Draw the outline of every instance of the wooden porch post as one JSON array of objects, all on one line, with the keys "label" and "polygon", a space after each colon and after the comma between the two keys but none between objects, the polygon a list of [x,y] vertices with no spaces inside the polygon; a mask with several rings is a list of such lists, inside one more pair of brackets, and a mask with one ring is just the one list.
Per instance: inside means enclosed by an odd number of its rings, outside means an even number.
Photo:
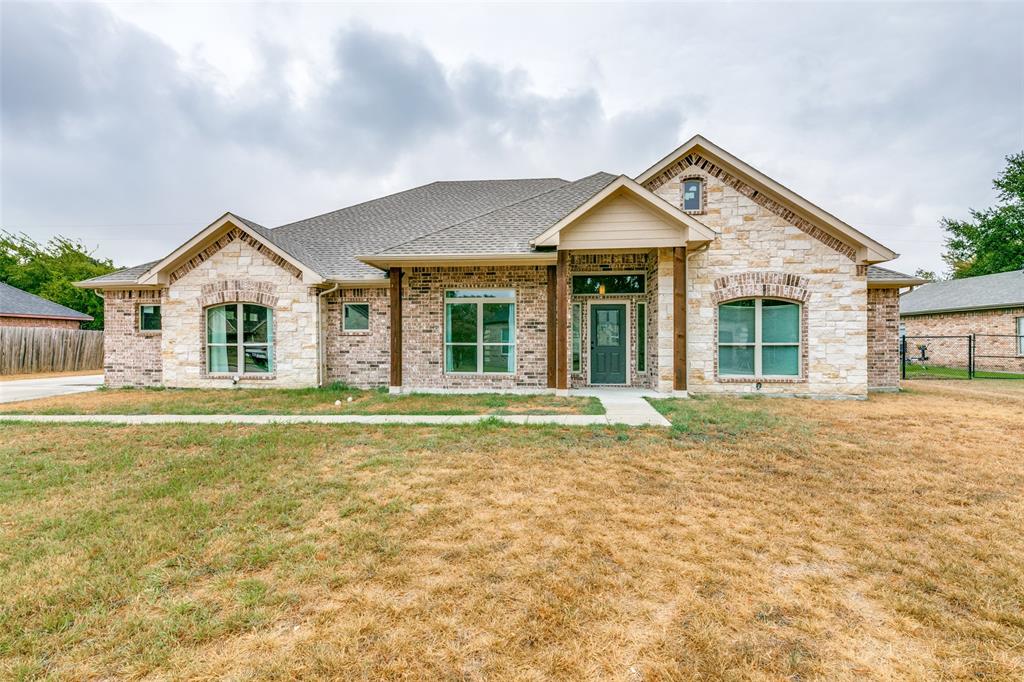
[{"label": "wooden porch post", "polygon": [[687,310],[686,291],[687,261],[687,250],[685,246],[673,248],[673,325],[674,330],[673,339],[673,391],[687,391],[686,321]]},{"label": "wooden porch post", "polygon": [[547,268],[547,307],[546,340],[547,348],[546,352],[547,364],[547,388],[556,388],[557,366],[556,350],[557,346],[557,335],[556,331],[557,321],[557,266],[550,264]]},{"label": "wooden porch post", "polygon": [[399,389],[402,384],[402,304],[401,283],[402,273],[401,268],[393,267],[389,269],[390,289],[390,389]]},{"label": "wooden porch post", "polygon": [[555,342],[556,348],[555,386],[557,390],[567,390],[568,386],[567,342],[568,336],[567,268],[567,252],[559,250],[557,254],[556,277],[556,334]]}]

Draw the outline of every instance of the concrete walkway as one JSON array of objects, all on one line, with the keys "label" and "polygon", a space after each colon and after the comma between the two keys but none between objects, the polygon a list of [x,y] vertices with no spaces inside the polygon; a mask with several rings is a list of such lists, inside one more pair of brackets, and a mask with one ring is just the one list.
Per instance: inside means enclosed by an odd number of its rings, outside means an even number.
[{"label": "concrete walkway", "polygon": [[590,395],[598,397],[606,409],[606,415],[348,415],[0,415],[0,420],[55,423],[161,424],[170,423],[211,424],[231,423],[244,424],[277,424],[300,423],[335,424],[470,424],[490,419],[513,424],[598,425],[647,425],[667,427],[671,424],[643,398],[648,392],[623,390],[574,391],[572,395]]},{"label": "concrete walkway", "polygon": [[50,397],[96,390],[105,381],[102,372],[94,375],[61,376],[0,381],[0,403],[4,403]]}]

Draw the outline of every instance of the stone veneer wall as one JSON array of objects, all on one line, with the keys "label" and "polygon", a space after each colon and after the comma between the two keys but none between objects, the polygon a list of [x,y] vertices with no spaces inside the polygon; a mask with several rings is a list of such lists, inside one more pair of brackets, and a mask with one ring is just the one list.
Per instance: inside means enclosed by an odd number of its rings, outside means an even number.
[{"label": "stone veneer wall", "polygon": [[[800,276],[806,280],[807,301],[804,305],[806,359],[799,380],[762,380],[760,393],[863,397],[867,390],[867,292],[865,272],[852,261],[849,248],[837,248],[807,226],[798,227],[771,209],[773,205],[755,201],[744,192],[695,166],[680,169],[675,177],[653,179],[647,186],[675,206],[680,206],[682,177],[703,177],[707,196],[704,210],[694,217],[721,234],[706,250],[688,256],[688,338],[689,390],[694,393],[757,392],[756,380],[720,379],[717,374],[716,305],[716,282],[725,276],[758,273],[768,277]],[[671,339],[658,339],[669,347],[659,349],[663,357],[671,358]],[[670,265],[662,283],[671,285]]]},{"label": "stone veneer wall", "polygon": [[[477,267],[418,267],[405,269],[403,280],[403,387],[407,389],[424,388],[545,388],[547,384],[546,338],[547,318],[546,297],[547,275],[546,266],[481,266]],[[514,374],[445,374],[444,369],[444,294],[446,289],[466,289],[470,288],[514,289],[516,296],[516,370]],[[381,351],[387,355],[386,345]]]},{"label": "stone veneer wall", "polygon": [[151,290],[108,290],[104,292],[104,362],[105,384],[110,387],[136,387],[157,386],[162,383],[161,339],[162,331],[139,331],[139,305],[163,304],[163,292]]},{"label": "stone veneer wall", "polygon": [[[386,288],[367,288],[363,289],[343,289],[324,296],[324,325],[326,376],[327,382],[341,382],[348,385],[363,388],[384,387],[389,385],[390,359],[390,290]],[[342,303],[368,303],[370,308],[369,330],[365,332],[347,332],[342,329]]]},{"label": "stone veneer wall", "polygon": [[162,308],[163,329],[161,349],[164,385],[178,387],[227,387],[232,385],[231,376],[211,376],[206,372],[205,307],[223,302],[242,301],[267,305],[273,309],[273,372],[266,375],[243,375],[241,384],[280,387],[316,386],[318,376],[317,302],[316,290],[305,285],[293,268],[285,267],[253,245],[236,231],[235,235],[222,238],[216,250],[207,250],[173,275]]},{"label": "stone veneer wall", "polygon": [[81,321],[73,320],[46,318],[0,316],[0,327],[39,327],[63,329],[79,329],[81,325]]},{"label": "stone veneer wall", "polygon": [[[627,382],[628,386],[648,388],[653,387],[657,373],[657,290],[656,264],[652,278],[652,265],[657,263],[657,254],[642,253],[584,254],[570,253],[568,261],[567,283],[570,294],[570,303],[581,303],[581,372],[570,374],[570,388],[579,388],[590,385],[590,363],[589,342],[590,328],[589,303],[626,303],[628,323]],[[571,295],[572,275],[577,274],[599,272],[625,272],[644,272],[647,277],[647,292],[641,295],[605,296]],[[645,371],[638,372],[636,366],[637,322],[637,306],[640,301],[647,304],[646,352],[647,360]],[[569,336],[569,361],[572,356],[571,327]],[[569,310],[571,325],[571,306]]]},{"label": "stone veneer wall", "polygon": [[868,389],[898,389],[900,380],[899,329],[899,290],[895,288],[868,289],[867,300],[868,325],[867,330],[868,356]]},{"label": "stone veneer wall", "polygon": [[[902,316],[900,321],[907,336],[955,336],[980,335],[975,337],[975,369],[980,370],[1004,371],[1024,374],[1024,355],[1020,355],[1016,337],[1016,319],[1024,316],[1024,307]],[[928,352],[936,364],[941,364],[946,357],[950,366],[963,366],[966,342],[959,339],[942,340],[938,339],[912,339],[908,344],[908,355],[917,355],[917,344],[928,345]]]}]

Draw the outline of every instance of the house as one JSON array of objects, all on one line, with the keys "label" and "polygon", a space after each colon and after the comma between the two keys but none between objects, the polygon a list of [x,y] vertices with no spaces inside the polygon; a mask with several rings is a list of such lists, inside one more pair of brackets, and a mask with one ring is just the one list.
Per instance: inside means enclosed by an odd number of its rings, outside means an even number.
[{"label": "house", "polygon": [[69,329],[79,329],[82,323],[93,321],[93,317],[19,289],[8,284],[0,282],[0,327],[43,327]]},{"label": "house", "polygon": [[897,256],[894,252],[698,135],[635,177],[599,172],[571,182],[560,178],[436,182],[272,229],[228,212],[164,258],[82,282],[80,286],[101,290],[105,299],[107,382],[115,386],[227,387],[233,385],[299,387],[338,381],[361,387],[389,386],[391,390],[565,390],[596,385],[638,387],[667,392],[794,394],[827,397],[863,397],[869,389],[894,389],[898,384],[898,289],[921,281],[874,267]]},{"label": "house", "polygon": [[[1017,270],[1003,273],[929,283],[902,295],[900,299],[901,330],[908,338],[921,337],[959,337],[974,335],[974,360],[976,369],[1024,373],[1024,271]],[[954,342],[923,338],[925,345],[937,350]]]}]

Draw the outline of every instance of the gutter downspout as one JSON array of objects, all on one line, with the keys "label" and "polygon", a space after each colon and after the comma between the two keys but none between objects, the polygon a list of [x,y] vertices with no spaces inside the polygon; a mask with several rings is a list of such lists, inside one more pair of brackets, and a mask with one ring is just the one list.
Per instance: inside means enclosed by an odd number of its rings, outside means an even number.
[{"label": "gutter downspout", "polygon": [[324,382],[325,367],[324,354],[324,346],[325,342],[324,335],[324,326],[322,322],[322,298],[327,295],[336,291],[342,288],[340,282],[329,289],[319,293],[317,297],[317,323],[318,345],[318,387],[322,387]]}]

